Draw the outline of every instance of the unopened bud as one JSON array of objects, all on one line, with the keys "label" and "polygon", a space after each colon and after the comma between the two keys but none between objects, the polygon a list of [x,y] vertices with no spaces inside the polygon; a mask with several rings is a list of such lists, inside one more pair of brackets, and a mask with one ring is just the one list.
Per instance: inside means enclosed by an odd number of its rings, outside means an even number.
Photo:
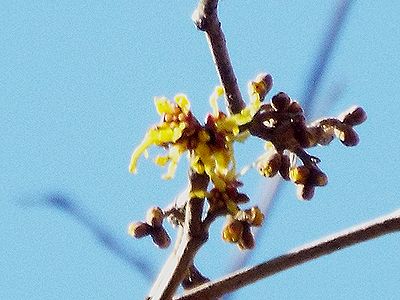
[{"label": "unopened bud", "polygon": [[292,101],[288,108],[288,112],[291,113],[296,114],[303,113],[303,110],[299,103],[295,101]]},{"label": "unopened bud", "polygon": [[290,169],[289,174],[290,179],[296,184],[298,184],[305,185],[308,180],[310,173],[310,171],[308,167],[304,166],[297,166],[299,167],[292,168]]},{"label": "unopened bud", "polygon": [[164,216],[164,214],[161,208],[157,207],[151,207],[147,212],[146,219],[147,223],[154,227],[160,227],[162,224]]},{"label": "unopened bud", "polygon": [[151,235],[154,243],[159,247],[162,248],[166,248],[170,245],[171,241],[171,240],[168,234],[164,228],[162,227],[153,227],[153,230]]},{"label": "unopened bud", "polygon": [[258,169],[261,175],[265,176],[266,177],[272,177],[276,175],[279,170],[281,166],[281,154],[277,153],[275,153],[269,157],[265,160],[261,161],[258,165]]},{"label": "unopened bud", "polygon": [[309,178],[309,184],[316,186],[324,186],[328,183],[328,179],[327,175],[317,168],[312,168],[311,171]]},{"label": "unopened bud", "polygon": [[345,126],[347,127],[340,129],[342,130],[335,129],[335,133],[336,135],[345,146],[350,146],[348,147],[355,146],[359,143],[359,139],[358,135],[355,131],[354,129],[349,126]]},{"label": "unopened bud", "polygon": [[149,224],[142,222],[132,222],[134,223],[130,223],[128,227],[128,234],[136,238],[141,238],[150,234],[152,230],[152,228]]},{"label": "unopened bud", "polygon": [[246,194],[242,193],[238,193],[235,197],[236,198],[232,199],[235,203],[242,204],[240,203],[245,203],[249,202],[250,199],[249,198]]},{"label": "unopened bud", "polygon": [[223,229],[222,236],[223,240],[227,241],[228,242],[234,243],[238,242],[242,234],[243,230],[243,223],[230,217],[229,218]]},{"label": "unopened bud", "polygon": [[264,215],[258,207],[256,206],[257,207],[252,207],[250,210],[250,218],[248,223],[253,226],[257,226],[257,227],[262,225],[264,219]]},{"label": "unopened bud", "polygon": [[278,111],[283,111],[287,109],[288,108],[291,101],[290,97],[285,93],[283,92],[279,92],[279,93],[273,96],[271,100],[272,104],[273,107]]},{"label": "unopened bud", "polygon": [[297,191],[297,195],[300,200],[309,200],[313,197],[314,193],[315,187],[311,185],[298,185]]},{"label": "unopened bud", "polygon": [[355,106],[353,106],[347,111],[342,114],[339,118],[342,122],[346,124],[351,126],[355,126],[360,124],[364,122],[367,118],[367,115],[363,108]]},{"label": "unopened bud", "polygon": [[271,75],[270,74],[262,73],[257,76],[255,80],[251,82],[252,90],[258,94],[259,94],[260,100],[261,101],[263,101],[266,95],[271,89],[273,84],[273,80]]},{"label": "unopened bud", "polygon": [[244,250],[253,249],[255,245],[255,240],[250,228],[251,227],[247,224],[244,225],[243,230],[241,238],[238,242],[238,247],[242,250]]}]

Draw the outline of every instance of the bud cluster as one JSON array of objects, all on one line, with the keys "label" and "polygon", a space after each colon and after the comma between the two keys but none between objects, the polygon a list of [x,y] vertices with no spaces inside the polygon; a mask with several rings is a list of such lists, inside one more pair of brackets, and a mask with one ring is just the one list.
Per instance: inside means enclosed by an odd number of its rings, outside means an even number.
[{"label": "bud cluster", "polygon": [[255,242],[253,234],[251,231],[251,227],[254,226],[258,227],[261,226],[264,218],[263,214],[258,207],[252,207],[251,209],[243,210],[239,210],[234,216],[230,215],[227,216],[226,222],[223,228],[222,235],[223,240],[231,243],[235,243],[241,250],[245,250],[254,248]]},{"label": "bud cluster", "polygon": [[[308,154],[304,149],[320,145],[327,145],[336,137],[346,146],[356,146],[359,141],[358,135],[353,127],[362,123],[366,120],[366,112],[360,107],[353,107],[337,118],[324,118],[307,125],[303,110],[298,102],[294,101],[283,91],[273,96],[270,103],[262,104],[250,122],[242,127],[254,135],[268,142],[270,146],[267,153],[261,156],[257,164],[260,174],[266,177],[272,177],[279,173],[286,180],[290,180],[298,186],[298,195],[300,199],[308,200],[313,197],[315,187],[326,185],[328,181],[327,177],[318,167],[319,159]],[[296,166],[297,158],[301,160],[304,165]]]},{"label": "bud cluster", "polygon": [[153,207],[148,210],[146,217],[146,222],[134,222],[128,225],[128,233],[133,237],[137,238],[141,238],[149,235],[152,237],[153,241],[158,247],[163,248],[167,248],[170,244],[171,241],[169,236],[163,226],[164,213],[161,208],[157,207]]}]

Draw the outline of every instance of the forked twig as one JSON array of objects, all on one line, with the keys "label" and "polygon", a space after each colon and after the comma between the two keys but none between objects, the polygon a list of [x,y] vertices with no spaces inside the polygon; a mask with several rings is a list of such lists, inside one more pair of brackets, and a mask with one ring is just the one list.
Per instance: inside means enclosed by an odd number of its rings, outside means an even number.
[{"label": "forked twig", "polygon": [[[185,210],[185,222],[183,226],[183,230],[180,242],[171,254],[159,274],[151,290],[147,299],[156,300],[167,299],[171,299],[175,293],[178,287],[184,279],[188,270],[193,264],[193,259],[199,249],[208,239],[208,232],[204,230],[201,218],[204,204],[204,198],[200,198],[196,196],[189,196]],[[195,173],[190,173],[191,192],[206,190],[208,185],[209,179],[207,175],[202,175]]]}]

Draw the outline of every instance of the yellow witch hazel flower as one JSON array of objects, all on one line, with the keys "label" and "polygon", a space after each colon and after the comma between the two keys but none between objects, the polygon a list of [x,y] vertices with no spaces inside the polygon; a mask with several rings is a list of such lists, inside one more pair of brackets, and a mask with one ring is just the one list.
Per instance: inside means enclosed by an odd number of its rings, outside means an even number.
[{"label": "yellow witch hazel flower", "polygon": [[138,160],[142,154],[146,154],[147,149],[152,145],[164,147],[168,151],[166,155],[155,157],[155,163],[161,166],[168,166],[168,171],[163,177],[168,180],[173,177],[181,155],[189,150],[190,167],[199,174],[206,173],[214,184],[219,190],[224,191],[228,180],[224,178],[236,172],[236,167],[234,158],[233,145],[234,141],[242,141],[249,136],[248,132],[240,133],[240,126],[249,122],[260,107],[263,95],[258,93],[265,85],[253,83],[249,86],[251,99],[250,105],[237,114],[227,114],[220,111],[218,105],[218,99],[225,93],[221,86],[216,87],[210,98],[212,113],[207,116],[205,124],[201,125],[190,110],[190,103],[187,97],[182,94],[176,95],[173,102],[164,97],[156,98],[154,102],[158,114],[162,117],[160,122],[148,130],[142,142],[133,152],[129,169],[132,174],[136,172]]},{"label": "yellow witch hazel flower", "polygon": [[[185,95],[180,94],[175,97],[175,104],[164,97],[156,98],[154,102],[157,112],[162,116],[162,120],[160,123],[149,129],[140,145],[136,148],[131,157],[131,160],[129,168],[130,172],[135,173],[137,164],[139,158],[151,145],[162,146],[166,146],[174,144],[182,137],[184,131],[190,124],[190,103]],[[185,149],[180,149],[180,147],[172,147],[167,156],[156,158],[156,164],[163,165],[170,161],[172,166],[169,173],[173,173],[180,156]]]}]

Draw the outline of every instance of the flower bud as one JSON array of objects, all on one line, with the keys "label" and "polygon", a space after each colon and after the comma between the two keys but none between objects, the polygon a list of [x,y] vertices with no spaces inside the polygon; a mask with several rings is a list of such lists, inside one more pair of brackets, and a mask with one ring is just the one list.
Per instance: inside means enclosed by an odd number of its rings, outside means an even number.
[{"label": "flower bud", "polygon": [[313,197],[314,193],[315,187],[311,185],[298,185],[297,190],[297,195],[300,200],[309,200]]},{"label": "flower bud", "polygon": [[279,170],[281,166],[281,154],[277,153],[275,153],[269,157],[265,160],[261,161],[258,165],[258,169],[260,174],[266,177],[272,177],[276,175]]},{"label": "flower bud", "polygon": [[355,131],[354,129],[349,126],[347,126],[339,130],[340,129],[335,129],[335,133],[336,135],[345,146],[350,146],[348,147],[355,146],[359,143],[359,139],[358,135]]},{"label": "flower bud", "polygon": [[136,238],[141,238],[150,234],[152,230],[152,228],[149,224],[142,222],[132,222],[134,223],[130,223],[128,227],[128,234]]},{"label": "flower bud", "polygon": [[355,106],[353,106],[339,117],[340,120],[344,123],[351,126],[355,126],[360,124],[364,122],[367,118],[367,115],[363,108]]},{"label": "flower bud", "polygon": [[238,242],[242,235],[243,229],[243,223],[230,217],[229,218],[223,229],[222,236],[223,240],[227,241],[228,242],[234,243]]},{"label": "flower bud", "polygon": [[328,179],[327,175],[317,168],[316,168],[311,169],[311,170],[309,178],[308,183],[315,186],[324,186],[328,183]]},{"label": "flower bud", "polygon": [[238,204],[245,203],[249,202],[250,199],[249,199],[248,195],[247,195],[243,193],[237,193],[237,195],[232,200],[236,203]]},{"label": "flower bud", "polygon": [[263,101],[266,95],[271,89],[273,84],[273,80],[271,75],[270,74],[262,73],[257,76],[255,80],[251,82],[252,90],[258,94],[259,94],[260,100],[261,101]]},{"label": "flower bud", "polygon": [[252,226],[257,226],[257,227],[262,225],[264,219],[264,215],[258,207],[256,206],[257,207],[252,207],[249,212],[250,213],[250,217],[248,223]]},{"label": "flower bud", "polygon": [[303,110],[299,103],[296,101],[292,101],[287,110],[289,113],[296,114],[302,114],[303,112]]},{"label": "flower bud", "polygon": [[308,180],[310,173],[310,171],[308,167],[304,166],[297,166],[299,167],[292,168],[290,169],[289,174],[290,179],[296,184],[298,184],[305,185]]},{"label": "flower bud", "polygon": [[170,245],[171,241],[171,240],[168,234],[165,229],[161,226],[159,227],[153,227],[153,230],[151,235],[154,243],[159,247],[162,248],[166,248]]},{"label": "flower bud", "polygon": [[255,240],[250,228],[251,227],[247,224],[245,224],[243,228],[242,236],[238,242],[238,247],[242,250],[253,249],[255,245]]},{"label": "flower bud", "polygon": [[146,220],[147,223],[154,227],[160,227],[162,224],[164,216],[164,214],[161,208],[157,207],[152,207],[147,211]]},{"label": "flower bud", "polygon": [[288,108],[291,101],[289,96],[285,93],[283,92],[279,92],[279,93],[273,96],[271,100],[272,106],[274,107],[276,111],[283,111],[287,109]]}]

